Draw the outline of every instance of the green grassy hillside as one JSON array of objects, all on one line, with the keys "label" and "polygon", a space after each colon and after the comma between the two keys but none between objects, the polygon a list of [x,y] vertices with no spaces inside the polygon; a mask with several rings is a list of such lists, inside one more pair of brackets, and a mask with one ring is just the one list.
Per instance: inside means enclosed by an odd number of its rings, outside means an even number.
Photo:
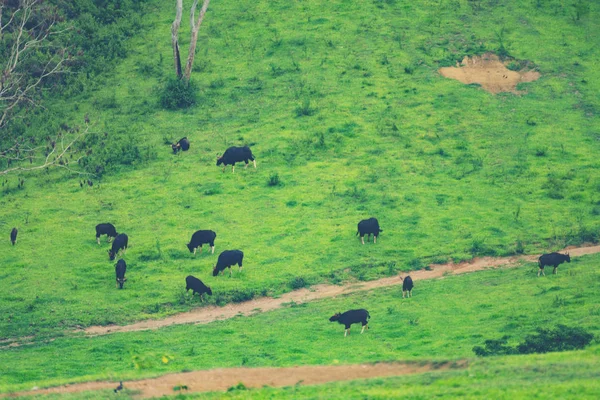
[{"label": "green grassy hillside", "polygon": [[[422,267],[429,261],[462,260],[473,256],[545,251],[598,238],[600,190],[598,125],[600,74],[593,66],[598,57],[599,6],[591,3],[588,15],[575,22],[570,8],[557,1],[485,4],[475,10],[466,2],[335,1],[279,2],[268,1],[212,2],[200,38],[193,79],[198,88],[199,105],[185,111],[164,111],[157,105],[160,88],[173,73],[170,44],[171,3],[155,1],[144,16],[142,33],[128,40],[129,55],[112,70],[68,97],[52,96],[37,124],[79,123],[88,112],[92,124],[89,142],[98,141],[90,162],[113,158],[93,187],[80,188],[77,178],[55,170],[44,176],[25,175],[25,189],[15,189],[16,176],[9,177],[0,199],[0,229],[7,234],[0,253],[0,337],[55,336],[74,327],[156,318],[198,305],[183,294],[185,275],[194,274],[213,288],[212,303],[224,304],[327,280],[368,279]],[[498,50],[502,44],[515,59],[532,61],[543,75],[539,81],[522,85],[523,94],[493,94],[443,78],[435,71],[467,55]],[[230,278],[209,276],[218,254],[192,256],[184,246],[197,228],[217,231],[216,252],[236,248],[245,251],[245,271]],[[110,221],[130,236],[126,290],[114,289],[114,264],[106,257],[107,244],[95,244],[94,225]],[[215,155],[230,146],[251,144],[259,169],[222,173],[215,165]],[[358,220],[376,215],[384,231],[377,244],[362,245],[354,236]],[[192,141],[192,150],[175,157],[163,142],[186,136]],[[13,248],[7,240],[11,226],[19,226],[19,241]],[[187,32],[183,29],[182,49],[186,48]]]}]

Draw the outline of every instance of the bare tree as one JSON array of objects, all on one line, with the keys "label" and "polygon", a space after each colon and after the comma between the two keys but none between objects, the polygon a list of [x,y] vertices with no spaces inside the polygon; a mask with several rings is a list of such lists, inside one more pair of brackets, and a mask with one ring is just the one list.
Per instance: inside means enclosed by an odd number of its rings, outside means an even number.
[{"label": "bare tree", "polygon": [[60,40],[55,40],[64,30],[57,29],[58,14],[42,0],[14,0],[10,2],[0,0],[0,87],[0,176],[23,171],[43,170],[52,167],[59,167],[78,173],[77,168],[72,170],[71,165],[77,165],[78,159],[74,157],[75,145],[89,130],[87,118],[85,129],[71,128],[63,124],[62,130],[54,135],[43,138],[32,136],[28,137],[11,129],[12,123],[23,116],[22,110],[28,110],[39,106],[39,92],[49,80],[67,71],[69,55],[66,47],[60,45]]},{"label": "bare tree", "polygon": [[47,143],[43,146],[32,146],[25,142],[17,142],[11,147],[0,152],[0,165],[5,165],[5,167],[0,169],[0,176],[6,175],[22,171],[33,171],[47,169],[54,167],[65,169],[73,173],[84,175],[88,175],[88,173],[80,171],[77,167],[80,160],[87,154],[81,153],[74,157],[76,143],[89,132],[89,125],[86,125],[85,129],[74,128],[64,132],[59,132],[55,137],[46,137]]},{"label": "bare tree", "polygon": [[174,58],[175,70],[178,78],[183,79],[187,82],[189,82],[193,65],[199,30],[209,5],[210,0],[204,0],[203,4],[197,19],[196,20],[195,14],[198,3],[198,0],[193,1],[190,12],[191,37],[185,71],[182,71],[178,41],[178,34],[182,16],[183,4],[183,0],[176,0],[176,17],[171,28],[173,52],[174,52]]},{"label": "bare tree", "polygon": [[2,0],[0,7],[0,50],[7,55],[0,58],[0,128],[4,127],[20,106],[35,107],[36,103],[35,97],[45,80],[50,77],[64,72],[68,53],[65,48],[55,48],[50,37],[62,32],[55,30],[55,17],[49,13],[42,15],[40,0],[19,0],[16,7],[10,7]]}]

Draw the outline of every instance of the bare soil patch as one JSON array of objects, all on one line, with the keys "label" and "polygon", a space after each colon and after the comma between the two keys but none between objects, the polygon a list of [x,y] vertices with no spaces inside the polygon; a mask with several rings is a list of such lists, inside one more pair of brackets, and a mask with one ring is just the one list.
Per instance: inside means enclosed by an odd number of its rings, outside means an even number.
[{"label": "bare soil patch", "polygon": [[444,67],[439,69],[440,74],[445,77],[458,80],[463,83],[468,84],[476,83],[481,85],[483,89],[491,93],[496,94],[502,92],[508,92],[519,93],[516,89],[517,84],[524,82],[531,82],[540,78],[541,74],[536,71],[528,69],[517,71],[509,70],[504,62],[496,55],[492,53],[487,53],[481,56],[466,57],[455,67]]},{"label": "bare soil patch", "polygon": [[[178,394],[173,388],[187,386],[186,392],[224,391],[231,387],[241,383],[248,388],[259,388],[264,386],[279,387],[299,384],[308,385],[322,384],[328,382],[387,377],[423,373],[428,371],[464,368],[468,365],[466,361],[428,363],[386,363],[328,366],[301,366],[282,368],[240,368],[218,369],[163,375],[157,378],[123,382],[124,389],[139,391],[139,398],[157,397]],[[9,397],[57,393],[68,393],[109,389],[114,389],[119,383],[104,381],[65,385],[53,388],[8,394]]]}]

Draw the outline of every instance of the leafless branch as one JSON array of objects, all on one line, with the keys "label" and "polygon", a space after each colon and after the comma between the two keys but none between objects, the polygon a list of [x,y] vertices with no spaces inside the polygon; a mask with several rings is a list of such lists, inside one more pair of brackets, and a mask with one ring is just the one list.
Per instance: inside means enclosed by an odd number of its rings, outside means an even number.
[{"label": "leafless branch", "polygon": [[178,78],[182,78],[182,72],[180,54],[178,42],[178,33],[181,22],[182,14],[182,0],[177,0],[176,5],[176,17],[173,23],[171,28],[172,38],[172,44],[174,55],[175,70]]},{"label": "leafless branch", "polygon": [[[30,26],[40,1],[36,0],[21,0],[20,7],[13,10],[6,24],[0,19],[0,44],[4,46],[8,53],[0,62],[0,128],[2,128],[20,105],[26,103],[36,106],[35,94],[46,78],[65,72],[65,61],[69,58],[65,48],[54,50],[50,45],[49,36],[60,33],[53,30],[56,22],[45,20],[34,26]],[[28,58],[40,55],[40,50],[48,56],[41,71],[34,77],[25,68]],[[5,9],[4,3],[0,11]],[[4,34],[10,31],[10,35]]]},{"label": "leafless branch", "polygon": [[[69,170],[71,172],[83,175],[88,175],[88,173],[75,170],[69,167],[70,163],[67,156],[73,154],[73,146],[78,142],[88,133],[90,126],[86,124],[86,128],[68,139],[65,134],[60,133],[53,139],[49,145],[45,147],[46,151],[44,156],[38,156],[33,154],[37,151],[41,151],[44,147],[28,148],[24,149],[18,144],[9,149],[5,150],[0,153],[0,158],[8,159],[9,167],[0,171],[0,176],[7,175],[19,171],[33,171],[53,167],[57,167]],[[20,166],[10,167],[13,162],[20,163],[28,161],[32,164],[35,159],[37,165],[29,166],[18,165]],[[75,161],[71,161],[71,163],[76,163],[85,156],[81,155]],[[20,153],[26,151],[29,155],[23,157]]]}]

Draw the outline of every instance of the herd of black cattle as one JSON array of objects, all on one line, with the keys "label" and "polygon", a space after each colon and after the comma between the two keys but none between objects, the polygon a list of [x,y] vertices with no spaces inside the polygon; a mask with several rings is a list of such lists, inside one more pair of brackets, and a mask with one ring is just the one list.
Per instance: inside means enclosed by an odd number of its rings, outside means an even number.
[{"label": "herd of black cattle", "polygon": [[[124,255],[128,246],[128,236],[124,233],[117,233],[115,226],[110,223],[96,224],[96,240],[100,245],[100,236],[106,235],[108,243],[112,241],[112,247],[107,251],[111,262],[119,254]],[[223,172],[227,165],[231,165],[234,173],[235,163],[244,161],[247,167],[250,160],[256,169],[256,161],[249,147],[243,147],[229,147],[222,156],[217,156],[217,166],[223,165]],[[369,312],[363,308],[335,314],[328,320],[345,325],[345,337],[353,323],[362,323],[362,334],[368,326]],[[226,250],[221,252],[213,269],[213,276],[217,276],[227,268],[232,276],[231,267],[237,264],[241,272],[244,253],[240,250]],[[189,251],[195,255],[198,247],[202,250],[203,244],[208,244],[211,249],[211,254],[214,254],[214,242],[217,234],[211,230],[198,230],[192,236],[190,241],[187,245]],[[553,274],[557,273],[558,265],[571,261],[569,254],[564,254],[553,252],[539,257],[538,264],[538,278],[541,274],[545,276],[544,266],[553,266]],[[358,222],[356,235],[360,235],[361,242],[364,246],[364,236],[367,235],[367,241],[373,234],[373,242],[376,243],[377,237],[382,230],[376,218],[369,218]],[[196,277],[189,275],[186,279],[186,292],[192,289],[192,297],[198,292],[201,302],[204,294],[212,295],[212,290]],[[122,289],[126,279],[125,275],[127,266],[125,260],[120,257],[115,266],[115,270],[117,287]],[[171,145],[174,155],[181,151],[187,151],[190,146],[189,140],[185,137]],[[400,278],[403,282],[403,298],[412,296],[413,282],[409,275],[404,278]],[[16,244],[18,231],[16,227],[11,230],[10,239],[13,246]]]}]

